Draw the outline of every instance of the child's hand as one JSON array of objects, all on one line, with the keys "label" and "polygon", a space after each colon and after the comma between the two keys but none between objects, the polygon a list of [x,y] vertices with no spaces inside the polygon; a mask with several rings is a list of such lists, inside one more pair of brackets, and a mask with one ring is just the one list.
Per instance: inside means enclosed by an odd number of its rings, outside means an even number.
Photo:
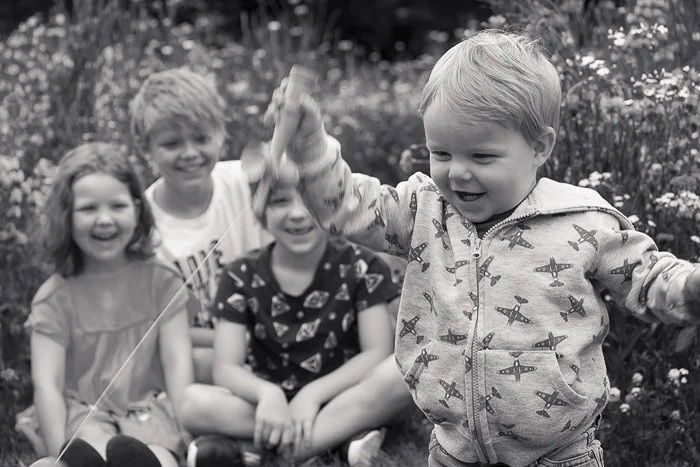
[{"label": "child's hand", "polygon": [[[292,146],[302,146],[308,143],[313,136],[323,130],[323,123],[321,111],[317,103],[309,94],[305,93],[295,96],[287,96],[286,93],[289,81],[289,78],[284,78],[281,84],[273,93],[272,99],[264,117],[264,121],[266,125],[278,125],[283,114],[287,110],[295,112],[298,111],[298,123],[291,140]],[[289,107],[294,106],[296,109],[285,108],[285,104],[289,101],[294,101]],[[293,151],[287,151],[290,153],[294,156]],[[296,114],[293,118],[297,118]],[[303,153],[299,156],[303,157]]]},{"label": "child's hand", "polygon": [[311,447],[313,425],[316,417],[320,409],[321,403],[308,385],[299,391],[289,404],[291,414],[293,433],[293,440],[294,454],[299,453]]},{"label": "child's hand", "polygon": [[255,417],[254,445],[259,448],[272,448],[284,443],[290,435],[286,434],[290,423],[290,408],[287,402],[284,392],[278,386],[270,385],[263,389],[256,408]]}]

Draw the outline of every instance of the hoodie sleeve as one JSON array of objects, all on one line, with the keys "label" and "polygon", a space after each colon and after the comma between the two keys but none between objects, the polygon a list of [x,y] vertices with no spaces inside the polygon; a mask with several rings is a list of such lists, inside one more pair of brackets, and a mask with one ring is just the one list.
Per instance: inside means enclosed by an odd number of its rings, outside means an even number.
[{"label": "hoodie sleeve", "polygon": [[[300,191],[308,208],[323,228],[332,234],[341,235],[357,243],[362,244],[376,251],[384,251],[393,255],[405,257],[410,247],[410,240],[413,229],[417,204],[418,193],[421,182],[421,176],[412,176],[408,181],[400,183],[396,188],[388,185],[382,185],[377,178],[358,173],[352,173],[347,163],[342,159],[339,142],[327,134],[316,146],[307,148],[306,162],[299,165],[300,179]],[[309,155],[309,151],[317,154]]]},{"label": "hoodie sleeve", "polygon": [[687,324],[700,322],[700,311],[697,304],[687,301],[684,291],[688,276],[698,265],[676,258],[672,253],[660,252],[651,238],[645,234],[632,230],[620,230],[616,228],[608,228],[601,231],[598,253],[590,272],[591,276],[600,285],[599,290],[607,290],[616,302],[623,304],[635,315],[646,321],[659,321],[666,323]]}]

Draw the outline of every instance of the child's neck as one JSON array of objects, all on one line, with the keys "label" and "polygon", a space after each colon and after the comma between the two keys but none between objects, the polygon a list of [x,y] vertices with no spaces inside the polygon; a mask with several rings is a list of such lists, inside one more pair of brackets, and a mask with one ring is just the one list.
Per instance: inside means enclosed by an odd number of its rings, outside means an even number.
[{"label": "child's neck", "polygon": [[201,186],[189,187],[174,187],[164,183],[160,184],[156,189],[154,193],[154,200],[162,209],[174,216],[184,218],[192,218],[200,216],[208,209],[213,193],[213,181],[210,176],[207,183]]},{"label": "child's neck", "polygon": [[278,242],[273,245],[271,255],[271,265],[273,269],[278,268],[303,272],[308,271],[315,272],[322,257],[325,251],[328,240],[327,240],[309,253],[298,254]]},{"label": "child's neck", "polygon": [[296,254],[278,243],[275,243],[272,248],[270,263],[271,270],[279,286],[284,293],[293,296],[300,296],[310,286],[313,281],[320,262],[327,246],[327,241],[309,253],[303,254]]},{"label": "child's neck", "polygon": [[92,277],[109,276],[124,269],[131,261],[124,255],[117,258],[115,258],[109,261],[102,261],[92,260],[84,257],[82,269],[80,275],[88,276]]}]

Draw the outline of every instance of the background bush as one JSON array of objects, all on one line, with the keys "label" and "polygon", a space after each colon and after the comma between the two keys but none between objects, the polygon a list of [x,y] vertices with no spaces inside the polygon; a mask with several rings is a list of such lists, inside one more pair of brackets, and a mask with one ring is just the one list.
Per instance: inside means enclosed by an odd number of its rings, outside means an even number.
[{"label": "background bush", "polygon": [[[14,412],[31,402],[28,372],[28,340],[23,326],[33,293],[49,272],[32,245],[34,215],[42,203],[55,161],[67,150],[86,140],[129,141],[127,105],[146,75],[181,64],[214,76],[229,105],[227,158],[236,158],[250,133],[261,134],[259,119],[273,90],[294,62],[313,65],[320,77],[316,91],[324,109],[327,130],[340,139],[351,166],[393,184],[405,176],[396,164],[403,148],[423,141],[422,126],[416,111],[420,90],[437,55],[477,26],[473,22],[455,31],[428,31],[422,42],[423,54],[414,59],[387,61],[351,40],[338,40],[333,30],[332,12],[297,0],[241,16],[238,41],[222,34],[217,14],[203,10],[183,15],[191,21],[182,22],[184,2],[131,2],[74,0],[71,14],[59,8],[46,17],[34,16],[25,21],[0,44],[0,206],[0,258],[0,438],[13,440],[3,452],[10,460],[27,450],[11,431]],[[700,94],[700,4],[695,0],[564,1],[530,0],[489,0],[494,16],[479,27],[508,27],[529,30],[541,37],[562,77],[564,99],[559,140],[545,171],[549,177],[596,189],[660,245],[683,258],[697,262],[700,255],[700,119],[698,109]],[[697,326],[684,329],[638,322],[610,301],[611,325],[605,350],[613,392],[600,432],[608,465],[700,465],[700,359]],[[155,177],[151,166],[134,153],[148,183]]]}]

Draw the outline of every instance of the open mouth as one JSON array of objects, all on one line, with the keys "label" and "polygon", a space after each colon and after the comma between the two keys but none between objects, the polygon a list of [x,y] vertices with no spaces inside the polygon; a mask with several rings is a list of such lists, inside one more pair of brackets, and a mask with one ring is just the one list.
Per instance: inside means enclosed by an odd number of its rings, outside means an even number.
[{"label": "open mouth", "polygon": [[313,231],[315,228],[314,226],[308,226],[310,227],[290,228],[285,229],[285,233],[286,232],[292,235],[304,235],[309,233]]},{"label": "open mouth", "polygon": [[459,191],[455,191],[454,193],[456,194],[459,199],[465,202],[472,202],[477,200],[484,196],[487,193],[483,192],[478,193]]},{"label": "open mouth", "polygon": [[118,230],[113,232],[95,232],[91,234],[92,238],[99,241],[109,241],[115,239],[119,234]]},{"label": "open mouth", "polygon": [[188,173],[193,173],[198,171],[202,169],[206,164],[206,162],[198,162],[196,163],[179,164],[175,165],[175,169],[181,172]]}]

